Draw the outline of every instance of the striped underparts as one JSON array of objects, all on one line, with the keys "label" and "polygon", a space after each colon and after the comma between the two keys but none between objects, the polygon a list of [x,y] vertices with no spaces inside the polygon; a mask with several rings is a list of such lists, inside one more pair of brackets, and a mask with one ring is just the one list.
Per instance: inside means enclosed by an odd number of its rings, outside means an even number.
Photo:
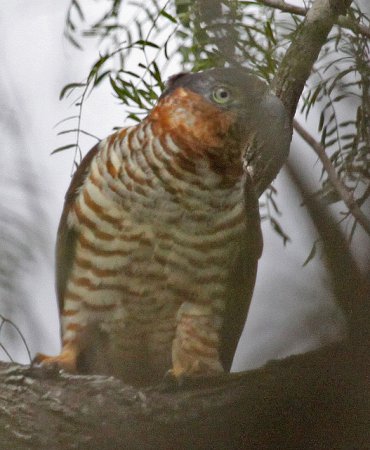
[{"label": "striped underparts", "polygon": [[194,160],[194,155],[181,149],[167,133],[155,134],[149,122],[144,122],[139,125],[117,133],[100,143],[98,152],[93,159],[85,180],[68,215],[68,225],[77,232],[74,263],[66,286],[62,316],[63,340],[65,344],[74,340],[90,323],[98,323],[101,330],[108,334],[116,352],[133,359],[149,358],[153,365],[167,365],[178,321],[182,320],[182,333],[197,343],[189,346],[188,350],[212,358],[218,345],[218,332],[222,324],[228,277],[239,248],[239,239],[245,228],[242,180],[238,178],[232,185],[223,183],[222,176],[212,170],[206,159]]}]

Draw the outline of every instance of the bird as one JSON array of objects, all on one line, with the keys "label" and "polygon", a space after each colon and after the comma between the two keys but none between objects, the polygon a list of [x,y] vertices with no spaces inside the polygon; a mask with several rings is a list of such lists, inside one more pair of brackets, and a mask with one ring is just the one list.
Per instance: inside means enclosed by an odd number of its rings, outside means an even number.
[{"label": "bird", "polygon": [[180,73],[171,77],[153,109],[138,124],[120,129],[101,141],[85,156],[75,172],[66,195],[57,235],[56,254],[56,286],[61,322],[62,350],[56,357],[38,353],[34,360],[44,366],[55,366],[70,372],[112,375],[134,385],[145,385],[160,381],[167,374],[178,380],[188,377],[209,376],[229,371],[247,315],[255,284],[258,263],[263,247],[258,198],[279,171],[288,154],[291,131],[284,105],[261,79],[241,66]]}]

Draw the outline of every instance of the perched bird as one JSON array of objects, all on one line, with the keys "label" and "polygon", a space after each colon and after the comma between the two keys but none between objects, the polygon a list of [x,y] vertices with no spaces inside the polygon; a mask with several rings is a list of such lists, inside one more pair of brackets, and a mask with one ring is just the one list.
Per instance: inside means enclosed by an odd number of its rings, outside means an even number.
[{"label": "perched bird", "polygon": [[137,385],[156,382],[168,371],[175,377],[215,374],[230,369],[237,344],[245,322],[254,287],[258,260],[263,249],[257,198],[276,175],[287,156],[291,133],[284,107],[260,79],[241,68],[219,68],[196,73],[182,73],[172,77],[155,107],[140,124],[118,131],[102,141],[87,154],[76,171],[67,194],[57,236],[56,263],[56,282],[61,318],[62,352],[54,357],[38,354],[36,360],[45,365],[56,365],[69,371],[110,374]]}]

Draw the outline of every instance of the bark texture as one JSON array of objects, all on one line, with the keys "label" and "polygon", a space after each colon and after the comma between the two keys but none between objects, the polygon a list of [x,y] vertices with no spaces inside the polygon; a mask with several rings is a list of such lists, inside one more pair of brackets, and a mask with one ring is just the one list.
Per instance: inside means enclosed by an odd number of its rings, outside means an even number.
[{"label": "bark texture", "polygon": [[307,12],[306,16],[298,32],[287,51],[277,72],[273,84],[276,95],[282,100],[287,109],[291,120],[293,120],[298,102],[306,82],[331,29],[338,19],[339,15],[346,15],[347,10],[351,4],[353,0],[315,0],[310,8]]},{"label": "bark texture", "polygon": [[261,369],[212,379],[204,379],[179,387],[166,384],[139,390],[127,386],[117,379],[98,376],[76,376],[47,373],[40,369],[33,369],[5,363],[0,365],[0,441],[2,449],[139,449],[332,449],[369,449],[370,389],[366,374],[367,364],[348,343],[340,343],[312,352],[269,363]]}]

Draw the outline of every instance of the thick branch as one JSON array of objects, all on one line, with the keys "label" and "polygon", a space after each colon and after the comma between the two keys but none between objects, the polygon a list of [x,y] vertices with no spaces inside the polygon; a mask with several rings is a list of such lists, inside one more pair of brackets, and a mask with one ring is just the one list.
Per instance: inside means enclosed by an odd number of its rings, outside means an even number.
[{"label": "thick branch", "polygon": [[318,142],[314,139],[312,135],[308,132],[295,120],[293,123],[294,128],[303,139],[310,145],[317,155],[322,163],[324,168],[333,187],[339,195],[353,216],[361,225],[368,235],[370,235],[370,221],[361,210],[351,192],[346,187],[342,181],[338,178],[335,169],[325,151],[325,148]]},{"label": "thick branch", "polygon": [[370,317],[370,282],[369,273],[363,275],[349,248],[348,243],[338,224],[331,214],[326,205],[315,196],[311,195],[304,176],[302,176],[301,170],[289,160],[286,165],[286,169],[298,192],[302,195],[305,206],[319,234],[323,252],[323,258],[326,264],[336,302],[346,317],[348,336],[357,352],[368,354],[368,343],[370,339],[370,329],[369,325]]},{"label": "thick branch", "polygon": [[0,364],[0,440],[2,448],[33,449],[118,449],[203,449],[237,449],[256,448],[267,449],[330,449],[365,448],[368,430],[367,426],[369,393],[365,375],[365,361],[359,359],[356,350],[344,344],[337,344],[317,351],[271,363],[262,369],[204,381],[196,386],[182,388],[154,387],[136,390],[113,378],[94,376],[46,376],[38,369],[23,368],[14,365]]},{"label": "thick branch", "polygon": [[[307,8],[294,5],[287,3],[283,0],[258,0],[258,3],[277,9],[281,11],[302,16],[305,16],[308,10]],[[350,18],[341,14],[337,19],[336,23],[341,26],[363,35],[370,38],[370,28],[367,27],[354,21]]]},{"label": "thick branch", "polygon": [[351,4],[351,0],[332,1],[328,0],[315,0],[310,8],[307,12],[305,19],[285,55],[274,79],[274,89],[278,97],[282,100],[286,107],[291,120],[293,120],[298,102],[309,75],[322,47],[325,43],[328,35],[339,15],[343,15]]}]

